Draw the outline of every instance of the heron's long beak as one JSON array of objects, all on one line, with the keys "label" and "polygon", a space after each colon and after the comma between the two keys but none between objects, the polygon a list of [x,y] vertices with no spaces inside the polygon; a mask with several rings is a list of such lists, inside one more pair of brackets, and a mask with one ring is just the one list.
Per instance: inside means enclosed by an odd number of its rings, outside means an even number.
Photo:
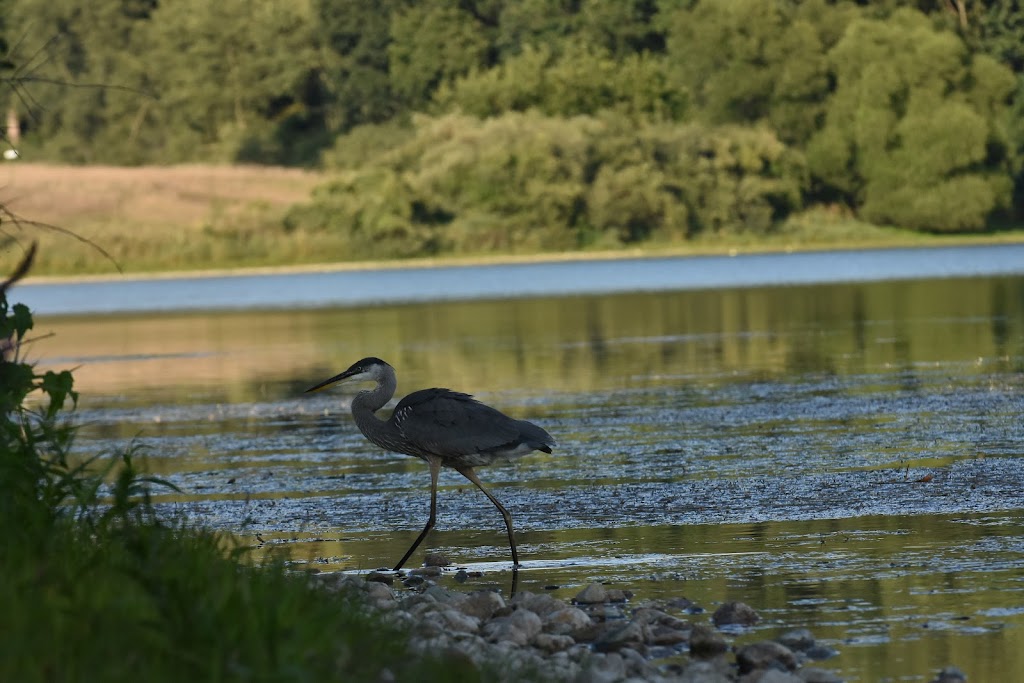
[{"label": "heron's long beak", "polygon": [[350,369],[343,372],[312,387],[306,390],[304,393],[310,393],[319,391],[337,382],[344,380],[353,375],[357,374],[358,370]]}]

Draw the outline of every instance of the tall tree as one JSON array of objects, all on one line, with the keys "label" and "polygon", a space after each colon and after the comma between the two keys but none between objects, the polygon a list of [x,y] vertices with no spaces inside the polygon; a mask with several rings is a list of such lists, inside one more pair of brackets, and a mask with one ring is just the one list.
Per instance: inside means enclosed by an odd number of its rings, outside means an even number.
[{"label": "tall tree", "polygon": [[935,28],[929,18],[915,10],[901,9],[884,20],[857,19],[828,56],[837,86],[829,102],[826,126],[808,143],[809,168],[824,190],[839,193],[869,221],[935,231],[982,230],[995,212],[1008,206],[1011,186],[1010,153],[1004,124],[1008,99],[1016,84],[1012,73],[987,55],[972,54],[957,34]]},{"label": "tall tree", "polygon": [[152,70],[153,86],[160,96],[156,123],[167,136],[166,160],[206,159],[278,162],[296,161],[295,138],[288,134],[296,128],[308,135],[322,128],[322,93],[318,91],[319,56],[314,38],[314,15],[309,1],[265,0],[255,3],[244,0],[222,0],[212,3],[201,0],[180,0],[159,5],[148,27],[146,56]]}]

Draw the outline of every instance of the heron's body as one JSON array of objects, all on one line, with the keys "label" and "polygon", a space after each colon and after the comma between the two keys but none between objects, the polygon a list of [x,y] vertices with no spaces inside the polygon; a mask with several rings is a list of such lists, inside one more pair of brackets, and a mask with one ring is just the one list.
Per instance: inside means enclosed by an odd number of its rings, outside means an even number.
[{"label": "heron's body", "polygon": [[309,389],[314,391],[343,380],[368,380],[376,382],[375,388],[358,392],[352,402],[352,412],[358,428],[369,440],[383,449],[421,458],[429,464],[431,476],[431,513],[425,528],[395,569],[400,569],[433,527],[436,517],[436,490],[440,467],[453,468],[475,484],[501,512],[507,528],[514,564],[518,565],[516,546],[512,529],[511,516],[501,503],[482,486],[473,468],[518,458],[535,450],[550,453],[555,442],[545,430],[527,421],[513,419],[465,394],[441,388],[426,389],[411,393],[399,402],[389,419],[383,420],[375,415],[394,395],[397,384],[394,369],[382,360],[370,357],[359,361],[344,372]]}]

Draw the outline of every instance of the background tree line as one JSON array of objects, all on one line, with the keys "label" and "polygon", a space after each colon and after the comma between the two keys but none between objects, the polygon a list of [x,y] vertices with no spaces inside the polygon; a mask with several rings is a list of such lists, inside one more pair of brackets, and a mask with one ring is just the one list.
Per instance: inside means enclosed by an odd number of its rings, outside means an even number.
[{"label": "background tree line", "polygon": [[195,161],[319,165],[336,172],[333,180],[289,214],[282,229],[343,232],[353,254],[387,256],[469,251],[563,249],[685,239],[729,232],[767,233],[808,210],[934,232],[984,231],[1019,223],[1024,213],[1024,5],[1016,0],[865,2],[814,0],[378,0],[176,0],[0,0],[0,34],[26,86],[6,96],[24,128],[23,155],[77,163],[156,164]]}]

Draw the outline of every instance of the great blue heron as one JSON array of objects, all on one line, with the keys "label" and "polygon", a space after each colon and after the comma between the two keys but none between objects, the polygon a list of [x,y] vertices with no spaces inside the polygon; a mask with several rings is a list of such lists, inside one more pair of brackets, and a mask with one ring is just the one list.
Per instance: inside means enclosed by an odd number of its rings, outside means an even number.
[{"label": "great blue heron", "polygon": [[501,461],[510,461],[536,450],[550,454],[555,442],[545,430],[527,421],[513,419],[465,394],[442,388],[423,389],[409,394],[398,403],[389,419],[381,420],[374,414],[394,396],[397,383],[394,367],[379,358],[369,357],[358,361],[343,372],[308,389],[307,393],[319,390],[339,381],[375,381],[375,389],[358,391],[350,407],[358,428],[370,441],[386,450],[418,457],[428,462],[431,479],[430,516],[423,530],[393,570],[401,568],[435,525],[438,476],[442,466],[453,468],[474,484],[499,510],[505,522],[514,566],[519,566],[510,512],[481,484],[473,468]]}]

